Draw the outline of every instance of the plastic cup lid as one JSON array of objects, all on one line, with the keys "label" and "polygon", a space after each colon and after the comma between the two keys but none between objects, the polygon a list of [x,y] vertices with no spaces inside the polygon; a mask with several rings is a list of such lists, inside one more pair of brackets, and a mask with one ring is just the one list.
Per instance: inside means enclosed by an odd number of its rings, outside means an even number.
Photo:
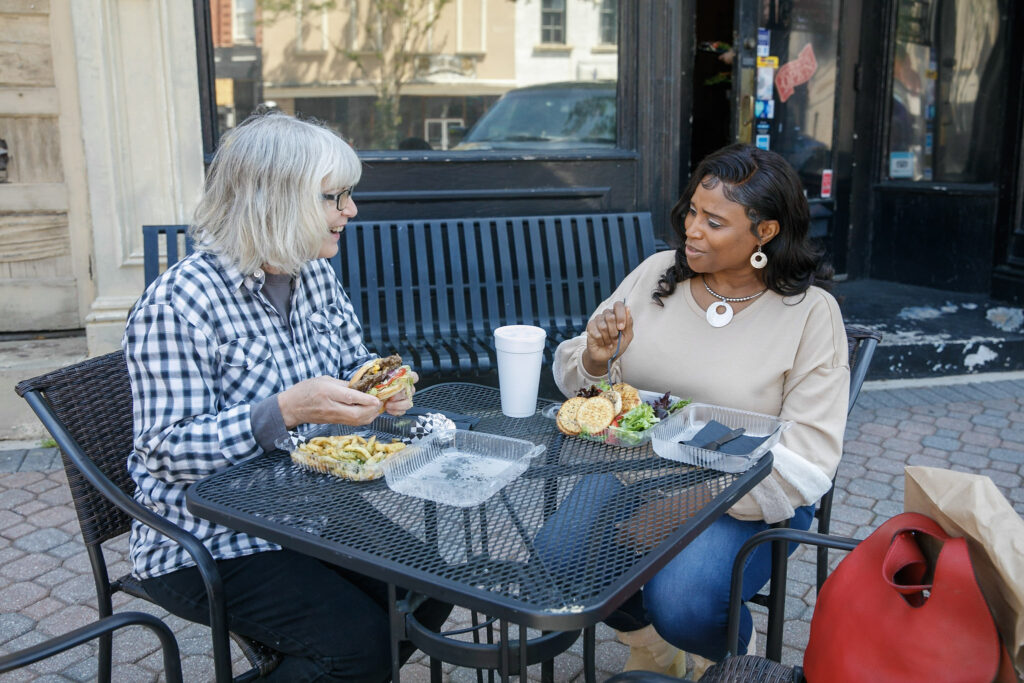
[{"label": "plastic cup lid", "polygon": [[497,328],[494,332],[496,349],[499,351],[515,353],[528,353],[543,350],[546,337],[546,332],[543,328],[526,325],[511,325]]}]

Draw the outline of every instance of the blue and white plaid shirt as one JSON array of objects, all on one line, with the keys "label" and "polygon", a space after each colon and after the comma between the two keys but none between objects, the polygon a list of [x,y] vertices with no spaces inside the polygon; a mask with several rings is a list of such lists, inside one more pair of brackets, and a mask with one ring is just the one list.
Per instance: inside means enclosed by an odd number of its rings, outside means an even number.
[{"label": "blue and white plaid shirt", "polygon": [[[293,287],[289,326],[261,291],[265,278],[261,271],[246,276],[214,254],[197,252],[175,265],[149,287],[130,314],[123,343],[132,385],[134,408],[134,451],[128,456],[128,470],[136,485],[135,500],[198,537],[218,560],[279,548],[270,542],[194,517],[185,509],[185,489],[191,483],[261,451],[253,433],[249,415],[252,405],[305,379],[320,376],[347,377],[372,356],[362,343],[361,328],[350,301],[327,260],[314,260],[304,266]],[[146,526],[134,522],[130,539],[130,555],[136,576],[149,579],[194,564],[189,555],[172,540]]]}]

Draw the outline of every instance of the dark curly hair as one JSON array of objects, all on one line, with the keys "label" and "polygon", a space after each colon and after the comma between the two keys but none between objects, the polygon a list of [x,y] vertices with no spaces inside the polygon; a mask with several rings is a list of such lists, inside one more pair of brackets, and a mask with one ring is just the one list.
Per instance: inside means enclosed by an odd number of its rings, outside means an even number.
[{"label": "dark curly hair", "polygon": [[678,283],[685,281],[694,275],[685,258],[685,218],[698,183],[711,190],[720,181],[725,198],[742,205],[751,221],[750,231],[756,235],[758,224],[764,220],[776,220],[779,224],[779,233],[761,248],[769,260],[762,273],[765,286],[783,296],[803,294],[813,284],[830,289],[834,269],[823,260],[822,250],[816,249],[808,240],[810,217],[808,203],[798,176],[790,164],[779,154],[740,143],[720,149],[703,159],[693,173],[686,189],[671,211],[670,218],[673,230],[679,240],[674,263],[660,279],[652,297],[658,305],[663,305],[661,299],[674,293]]}]

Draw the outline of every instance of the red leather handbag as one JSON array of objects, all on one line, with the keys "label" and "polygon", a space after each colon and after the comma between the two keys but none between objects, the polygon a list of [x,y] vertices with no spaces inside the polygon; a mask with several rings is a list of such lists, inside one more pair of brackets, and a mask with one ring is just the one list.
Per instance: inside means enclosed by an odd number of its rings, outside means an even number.
[{"label": "red leather handbag", "polygon": [[[809,683],[915,683],[991,683],[1004,677],[1003,649],[991,614],[975,578],[965,539],[949,537],[936,522],[918,513],[901,513],[883,524],[844,558],[822,587],[811,621],[810,638],[804,657],[804,674]],[[933,564],[928,551],[941,546]]]}]

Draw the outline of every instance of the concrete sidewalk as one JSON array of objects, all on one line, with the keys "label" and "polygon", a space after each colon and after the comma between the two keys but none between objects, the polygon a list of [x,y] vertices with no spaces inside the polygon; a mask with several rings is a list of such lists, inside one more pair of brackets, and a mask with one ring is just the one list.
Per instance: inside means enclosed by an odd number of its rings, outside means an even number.
[{"label": "concrete sidewalk", "polygon": [[[936,381],[907,380],[867,384],[850,419],[832,519],[834,533],[863,538],[888,517],[902,511],[904,465],[927,465],[984,474],[991,477],[1021,515],[1024,511],[1024,373],[946,378]],[[12,444],[5,450],[0,441],[0,653],[22,648],[96,619],[95,597],[91,573],[57,451],[28,443]],[[791,558],[784,660],[792,664],[801,660],[815,600],[813,553],[802,549]],[[150,611],[172,624],[182,649],[186,680],[210,680],[213,672],[208,629],[173,618],[150,604],[118,595],[114,607]],[[156,638],[140,629],[129,629],[114,637],[115,681],[157,680],[160,663]],[[95,678],[95,647],[89,644],[11,675],[9,680],[86,681]],[[598,629],[598,677],[602,680],[621,670],[629,651],[615,640],[610,630],[602,626]],[[556,659],[556,681],[582,681],[582,644],[578,641],[571,651]],[[126,539],[109,544],[108,562],[115,577],[128,570]],[[429,669],[421,655],[403,668],[403,680],[429,680]],[[445,666],[446,681],[475,681],[474,671]],[[455,613],[449,626],[467,626],[468,614],[462,610]],[[764,612],[754,614],[763,649]],[[540,680],[539,667],[531,667],[530,679]],[[244,668],[240,656],[236,658],[236,671]]]}]

